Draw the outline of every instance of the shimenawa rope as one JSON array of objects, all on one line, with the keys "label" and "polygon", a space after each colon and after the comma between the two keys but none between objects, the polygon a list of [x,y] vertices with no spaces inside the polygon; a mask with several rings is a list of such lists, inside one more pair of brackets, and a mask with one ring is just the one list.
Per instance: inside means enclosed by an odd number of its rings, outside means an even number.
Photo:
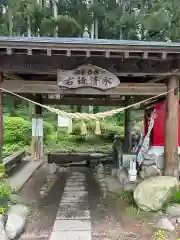
[{"label": "shimenawa rope", "polygon": [[112,110],[99,113],[91,114],[93,113],[77,113],[79,112],[73,113],[68,113],[64,111],[58,109],[45,105],[39,103],[31,100],[22,96],[12,92],[6,89],[2,88],[0,88],[1,90],[5,92],[13,95],[24,100],[40,106],[43,108],[47,109],[47,110],[52,112],[63,117],[67,117],[72,119],[85,120],[95,120],[104,119],[105,117],[109,117],[113,115],[123,111],[127,109],[135,107],[141,104],[157,98],[164,95],[168,94],[168,93],[177,90],[175,89],[179,89],[179,86],[178,88],[167,91],[160,94],[146,99],[138,102],[127,106],[123,108],[120,108]]}]

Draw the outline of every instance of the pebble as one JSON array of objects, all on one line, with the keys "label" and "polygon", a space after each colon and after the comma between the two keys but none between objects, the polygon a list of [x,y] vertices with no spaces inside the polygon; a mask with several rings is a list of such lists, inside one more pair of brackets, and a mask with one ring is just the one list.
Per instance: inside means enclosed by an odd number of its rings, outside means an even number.
[{"label": "pebble", "polygon": [[157,222],[155,226],[157,228],[170,231],[174,231],[175,229],[175,227],[170,220],[166,217],[162,218],[160,218]]},{"label": "pebble", "polygon": [[168,207],[166,211],[169,216],[174,217],[179,217],[180,215],[180,205],[178,204],[174,204],[169,206]]}]

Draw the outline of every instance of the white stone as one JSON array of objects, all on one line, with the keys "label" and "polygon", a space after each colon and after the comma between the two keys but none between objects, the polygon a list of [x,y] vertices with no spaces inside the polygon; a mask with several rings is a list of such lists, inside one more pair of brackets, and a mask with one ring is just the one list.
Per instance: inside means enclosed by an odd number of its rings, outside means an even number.
[{"label": "white stone", "polygon": [[166,210],[167,214],[172,217],[180,217],[180,204],[174,204],[169,206],[168,206]]},{"label": "white stone", "polygon": [[26,218],[29,212],[28,206],[27,208],[25,205],[19,204],[15,204],[17,205],[11,205],[11,207],[9,209],[8,214],[13,213],[18,215],[24,218]]},{"label": "white stone", "polygon": [[170,220],[166,217],[159,219],[156,224],[155,227],[161,229],[170,231],[174,231],[175,229],[175,227]]},{"label": "white stone", "polygon": [[89,220],[56,220],[54,226],[53,231],[90,231],[91,229],[91,221]]},{"label": "white stone", "polygon": [[52,232],[50,239],[51,240],[92,240],[91,231],[70,231],[66,232],[68,231],[61,232],[57,231],[58,232]]},{"label": "white stone", "polygon": [[135,190],[133,196],[134,194],[134,199],[138,207],[145,211],[156,211],[161,210],[163,206],[168,197],[172,194],[173,189],[178,187],[180,185],[179,184],[176,178],[168,176],[160,176],[158,177],[152,177],[145,180],[138,185]]},{"label": "white stone", "polygon": [[9,239],[5,231],[4,226],[4,218],[1,214],[0,217],[0,239],[4,240],[8,240]]},{"label": "white stone", "polygon": [[8,219],[6,224],[5,229],[7,236],[11,239],[13,239],[20,235],[23,231],[25,226],[25,218],[21,217],[21,216],[14,213],[9,213],[8,215]]}]

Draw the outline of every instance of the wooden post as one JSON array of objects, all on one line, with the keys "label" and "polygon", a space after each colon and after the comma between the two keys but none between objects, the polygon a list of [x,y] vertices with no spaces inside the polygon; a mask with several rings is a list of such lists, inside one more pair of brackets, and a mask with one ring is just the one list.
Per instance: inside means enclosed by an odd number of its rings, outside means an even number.
[{"label": "wooden post", "polygon": [[[39,158],[43,157],[44,152],[43,149],[43,122],[42,111],[42,107],[38,105],[35,105],[35,113],[32,119],[32,154],[35,159],[39,159]],[[42,95],[37,93],[35,101],[41,104],[42,102]]]},{"label": "wooden post", "polygon": [[[132,147],[132,138],[131,134],[132,128],[131,113],[131,110],[130,109],[126,109],[125,112],[125,114],[124,118],[125,116],[124,137],[124,151],[126,152],[130,152]],[[126,107],[128,105],[130,101],[130,97],[126,96],[125,99],[125,103]]]},{"label": "wooden post", "polygon": [[[164,174],[169,176],[173,176],[179,179],[179,175],[178,156],[178,130],[179,102],[179,98],[175,91],[172,91],[167,94],[167,96],[165,104],[165,120],[164,149],[164,153],[165,169]],[[175,89],[180,86],[179,85],[179,80],[178,76],[170,76],[168,80],[168,88],[167,86],[168,91]]]},{"label": "wooden post", "polygon": [[[0,164],[3,160],[3,93],[1,89],[0,90]],[[3,80],[3,75],[4,74],[0,73],[0,87],[1,87]]]}]

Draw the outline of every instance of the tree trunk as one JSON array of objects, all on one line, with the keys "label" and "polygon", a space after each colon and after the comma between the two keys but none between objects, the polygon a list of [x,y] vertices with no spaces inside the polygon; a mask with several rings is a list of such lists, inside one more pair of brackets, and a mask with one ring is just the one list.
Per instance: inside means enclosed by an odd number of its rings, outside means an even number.
[{"label": "tree trunk", "polygon": [[[57,2],[54,0],[53,5],[53,15],[56,20],[58,16],[58,13]],[[54,37],[58,37],[58,26],[56,26],[54,30]]]},{"label": "tree trunk", "polygon": [[13,36],[13,24],[12,15],[12,11],[8,6],[8,18],[9,32],[9,36]]}]

